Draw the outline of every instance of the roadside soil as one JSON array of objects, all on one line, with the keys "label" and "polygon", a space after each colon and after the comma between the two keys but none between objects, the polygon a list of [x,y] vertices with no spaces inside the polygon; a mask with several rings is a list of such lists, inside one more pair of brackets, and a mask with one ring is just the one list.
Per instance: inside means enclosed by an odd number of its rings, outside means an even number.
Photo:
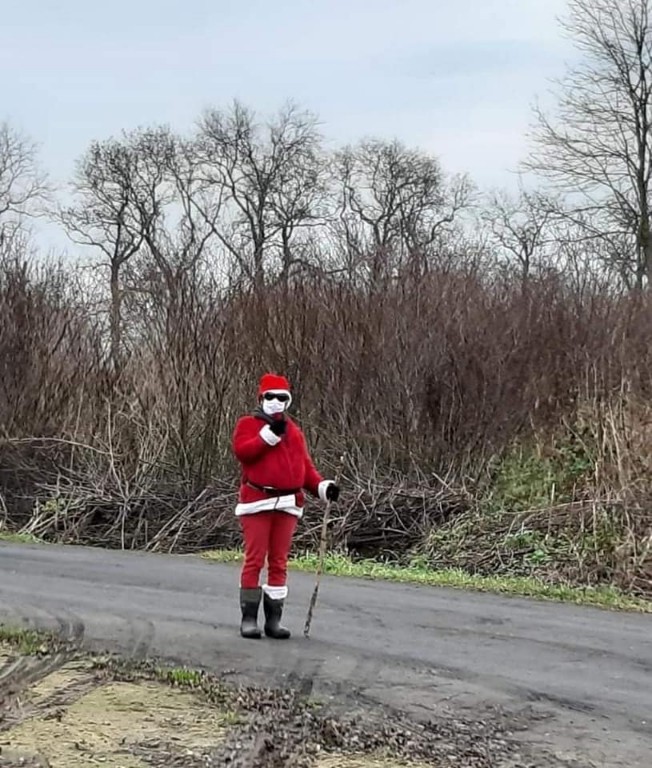
[{"label": "roadside soil", "polygon": [[[13,681],[15,688],[3,698],[0,709],[0,765],[47,766],[54,768],[79,768],[98,765],[126,768],[142,768],[168,757],[187,756],[190,762],[219,745],[229,721],[229,714],[207,704],[191,693],[174,689],[158,681],[123,682],[100,675],[87,660],[76,660],[22,685],[17,675]],[[0,649],[0,662],[5,670],[12,666],[27,672],[36,667],[6,646]]]},{"label": "roadside soil", "polygon": [[18,642],[4,641],[0,643],[0,768],[87,768],[98,766],[110,768],[197,768],[211,766],[238,768],[447,768],[528,768],[545,764],[517,756],[498,722],[449,720],[420,725],[381,711],[332,712],[294,692],[249,687],[229,688],[203,672],[155,666],[152,662],[128,662],[116,657],[87,655],[67,646],[35,646],[25,651]]}]

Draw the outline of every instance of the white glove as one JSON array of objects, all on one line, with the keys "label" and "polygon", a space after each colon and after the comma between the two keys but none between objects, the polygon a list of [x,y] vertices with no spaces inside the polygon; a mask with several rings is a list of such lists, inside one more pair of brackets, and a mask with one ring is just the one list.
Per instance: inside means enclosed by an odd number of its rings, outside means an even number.
[{"label": "white glove", "polygon": [[267,424],[263,426],[259,433],[262,439],[270,446],[274,446],[281,442],[281,437],[276,435],[271,429],[269,425]]},{"label": "white glove", "polygon": [[334,481],[330,480],[325,480],[320,482],[318,488],[318,495],[321,501],[326,502],[328,501],[327,494],[328,489],[331,485],[335,485]]}]

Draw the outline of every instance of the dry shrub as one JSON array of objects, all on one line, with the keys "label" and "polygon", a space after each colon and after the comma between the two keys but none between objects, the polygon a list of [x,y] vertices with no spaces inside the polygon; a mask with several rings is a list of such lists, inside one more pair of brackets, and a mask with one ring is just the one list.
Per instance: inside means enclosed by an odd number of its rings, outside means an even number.
[{"label": "dry shrub", "polygon": [[[0,263],[0,368],[1,486],[8,525],[60,540],[178,551],[236,544],[240,540],[233,515],[238,469],[231,454],[230,435],[237,416],[252,407],[257,379],[265,369],[287,372],[295,384],[297,413],[319,465],[329,475],[345,453],[344,498],[332,530],[334,544],[365,554],[403,554],[419,548],[433,530],[452,525],[477,505],[491,460],[519,441],[545,434],[570,435],[583,423],[583,438],[596,454],[593,477],[586,476],[564,515],[581,528],[593,503],[618,512],[626,522],[620,564],[607,569],[603,578],[644,578],[649,549],[649,455],[650,307],[647,298],[617,298],[597,290],[578,297],[555,276],[532,280],[525,291],[520,283],[483,274],[470,262],[374,283],[373,290],[317,273],[264,290],[219,289],[203,274],[179,271],[160,284],[151,283],[145,299],[128,304],[124,320],[129,347],[121,369],[110,366],[103,317],[61,266],[35,267],[25,260]],[[314,507],[300,533],[297,546],[313,546],[318,533]],[[479,540],[467,563],[476,566],[489,556]],[[575,558],[576,577],[589,579]],[[547,508],[548,522],[559,513]]]}]

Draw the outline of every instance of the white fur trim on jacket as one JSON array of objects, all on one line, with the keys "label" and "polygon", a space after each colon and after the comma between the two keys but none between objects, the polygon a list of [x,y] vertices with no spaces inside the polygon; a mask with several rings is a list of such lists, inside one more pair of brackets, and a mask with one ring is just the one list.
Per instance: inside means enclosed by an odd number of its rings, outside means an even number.
[{"label": "white fur trim on jacket", "polygon": [[297,506],[295,494],[278,497],[268,498],[257,501],[242,503],[238,503],[235,508],[235,515],[239,517],[243,515],[253,514],[264,511],[270,511],[277,510],[292,514],[299,518],[303,516],[303,509]]},{"label": "white fur trim on jacket", "polygon": [[265,424],[267,425],[263,426],[259,433],[262,439],[270,446],[274,446],[281,442],[281,437],[276,435],[271,429],[270,424]]},{"label": "white fur trim on jacket", "polygon": [[288,586],[270,586],[266,584],[262,586],[263,592],[269,596],[272,600],[286,600],[288,593]]},{"label": "white fur trim on jacket", "polygon": [[326,502],[327,500],[326,495],[326,491],[329,485],[334,485],[334,481],[330,480],[325,480],[320,482],[318,486],[318,495],[321,501]]}]

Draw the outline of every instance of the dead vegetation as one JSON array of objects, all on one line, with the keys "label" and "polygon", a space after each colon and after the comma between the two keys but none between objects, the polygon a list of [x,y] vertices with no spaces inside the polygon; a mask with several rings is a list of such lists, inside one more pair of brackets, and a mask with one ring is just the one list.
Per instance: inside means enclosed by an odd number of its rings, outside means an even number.
[{"label": "dead vegetation", "polygon": [[[513,203],[497,197],[472,234],[464,228],[475,200],[469,179],[449,178],[434,157],[391,141],[364,141],[330,155],[324,150],[313,116],[288,107],[264,124],[240,104],[230,111],[208,111],[193,134],[183,138],[163,128],[138,130],[91,144],[77,167],[72,205],[56,209],[56,219],[82,251],[75,266],[31,256],[28,219],[44,192],[31,155],[14,142],[1,147],[1,186],[21,203],[0,209],[0,525],[3,530],[53,541],[179,552],[237,546],[241,540],[233,514],[238,477],[229,442],[236,418],[251,407],[256,383],[263,370],[283,371],[294,381],[296,412],[320,468],[329,475],[344,453],[343,496],[331,527],[331,547],[349,554],[461,566],[476,573],[522,572],[584,584],[613,583],[644,595],[651,592],[650,450],[650,297],[644,290],[629,290],[616,259],[595,258],[595,245],[543,195],[527,195]],[[313,549],[320,530],[311,508],[295,542],[298,550]]]},{"label": "dead vegetation", "polygon": [[[132,662],[114,656],[90,655],[68,648],[68,655],[43,667],[43,675],[28,678],[13,674],[12,687],[21,690],[20,697],[0,697],[0,766],[7,768],[34,765],[64,768],[98,763],[116,768],[228,766],[235,768],[415,768],[430,766],[441,768],[463,764],[471,768],[493,768],[500,765],[537,766],[535,758],[514,757],[518,746],[510,737],[511,720],[493,712],[482,718],[433,713],[429,723],[408,722],[399,714],[356,707],[354,711],[334,710],[295,691],[244,686],[229,686],[208,673],[147,662]],[[5,685],[25,643],[23,633],[5,633],[2,648],[0,675]],[[55,641],[42,640],[40,646],[53,642],[42,656],[51,663],[61,649]]]},{"label": "dead vegetation", "polygon": [[[345,452],[344,496],[331,525],[331,546],[353,554],[461,566],[475,572],[525,572],[587,584],[612,583],[649,595],[651,538],[647,386],[649,306],[647,300],[594,297],[577,305],[562,286],[544,281],[524,297],[516,288],[480,280],[476,274],[441,274],[418,282],[424,301],[416,311],[408,282],[387,281],[382,298],[320,277],[293,286],[289,303],[269,288],[265,296],[210,294],[194,284],[184,285],[193,298],[182,328],[153,322],[118,374],[103,355],[102,328],[82,296],[69,291],[69,275],[61,267],[37,268],[22,261],[4,262],[0,274],[0,315],[4,331],[0,343],[3,436],[0,440],[2,526],[48,540],[181,552],[237,546],[240,536],[233,515],[238,472],[230,453],[230,433],[237,415],[250,407],[254,382],[263,368],[289,370],[297,384],[298,413],[319,464],[327,474]],[[296,542],[297,550],[312,549],[319,534],[319,521],[309,512]],[[151,309],[166,318],[166,299]],[[276,345],[264,343],[271,331]]]}]

